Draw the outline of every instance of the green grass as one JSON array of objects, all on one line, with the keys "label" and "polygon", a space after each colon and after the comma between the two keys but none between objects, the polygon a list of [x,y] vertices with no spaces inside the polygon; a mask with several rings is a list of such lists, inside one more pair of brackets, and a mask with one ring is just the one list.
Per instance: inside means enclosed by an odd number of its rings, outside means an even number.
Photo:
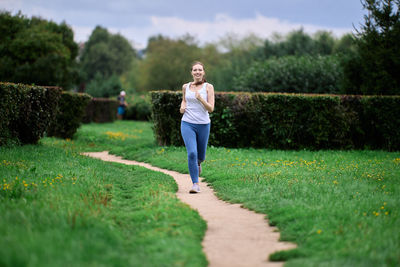
[{"label": "green grass", "polygon": [[[268,215],[271,225],[277,225],[281,232],[281,239],[296,242],[299,247],[293,251],[276,253],[271,258],[277,260],[287,260],[286,266],[396,266],[400,264],[400,152],[372,151],[280,151],[245,149],[228,149],[210,147],[207,153],[207,159],[203,166],[203,176],[213,187],[220,198],[235,203],[242,203],[245,207]],[[157,166],[187,173],[186,153],[184,148],[155,146],[150,130],[150,124],[133,122],[120,122],[110,125],[88,125],[81,128],[76,144],[65,145],[71,150],[90,149],[81,145],[81,138],[97,138],[100,149],[108,149],[127,158],[145,161]],[[104,135],[104,131],[108,128],[129,134],[129,128],[138,126],[142,129],[144,134],[136,138],[116,139],[112,140]]]},{"label": "green grass", "polygon": [[[281,232],[282,240],[294,241],[299,247],[294,251],[277,255],[272,258],[288,260],[287,266],[398,266],[400,262],[400,154],[377,151],[322,151],[318,152],[300,151],[233,150],[217,148],[211,148],[208,152],[202,175],[213,187],[220,198],[235,203],[242,203],[245,207],[268,215],[271,225],[277,225]],[[186,172],[187,168],[184,162],[186,156],[182,148],[164,148],[160,154],[154,153],[151,158],[141,158],[153,164]]]},{"label": "green grass", "polygon": [[139,167],[105,162],[78,155],[77,150],[68,149],[65,144],[71,145],[74,141],[50,140],[37,146],[30,146],[7,148],[0,148],[0,215],[0,266],[207,266],[207,261],[201,249],[201,242],[206,226],[197,213],[177,200],[175,196],[177,186],[171,177]]},{"label": "green grass", "polygon": [[[82,265],[100,265],[105,262],[115,265],[122,265],[127,262],[135,264],[134,260],[139,259],[149,265],[187,265],[188,254],[195,255],[197,262],[191,262],[194,266],[206,265],[204,257],[200,252],[200,242],[205,226],[194,212],[183,206],[172,196],[176,186],[169,178],[140,168],[106,163],[77,156],[79,152],[109,150],[126,158],[149,162],[154,165],[187,173],[187,164],[185,147],[156,147],[150,123],[122,121],[110,124],[96,124],[82,125],[74,141],[49,138],[44,138],[39,147],[27,147],[1,150],[0,155],[10,163],[6,168],[2,166],[1,170],[7,169],[7,179],[13,179],[19,175],[31,183],[26,177],[33,170],[37,178],[56,177],[59,173],[66,177],[64,183],[72,183],[72,177],[77,177],[83,189],[79,191],[69,184],[72,189],[61,194],[40,193],[45,189],[29,192],[1,203],[2,214],[7,214],[7,223],[2,225],[1,234],[6,237],[0,247],[5,247],[6,242],[14,244],[1,253],[0,263],[23,258],[35,263],[38,259],[49,258],[72,264],[75,252]],[[400,153],[379,151],[280,151],[245,149],[230,149],[209,147],[202,175],[213,186],[219,197],[268,215],[271,224],[279,226],[282,239],[297,242],[298,248],[292,251],[275,253],[271,259],[287,261],[286,266],[398,266],[400,262]],[[170,196],[172,208],[158,207],[160,202],[150,194],[155,189],[159,196]],[[129,202],[130,198],[138,200],[142,194],[150,198],[151,211],[135,205],[138,201]],[[184,255],[178,263],[170,261],[176,256],[168,244],[176,242]],[[113,197],[107,205],[97,204],[99,197],[92,195],[100,192],[103,200],[111,185]],[[132,208],[137,217],[118,219],[122,208]],[[67,242],[58,244],[57,236],[68,229]],[[137,234],[125,234],[138,226],[127,225],[135,222],[139,223]],[[142,231],[146,216],[155,219]],[[36,240],[28,246],[21,245],[25,239]],[[166,241],[162,242],[163,238],[152,238],[159,233],[165,234]],[[108,250],[95,260],[96,252]],[[119,183],[127,183],[132,184],[120,189]],[[131,192],[129,200],[122,196]],[[177,219],[175,214],[186,214]],[[142,185],[135,191],[137,182]]]}]

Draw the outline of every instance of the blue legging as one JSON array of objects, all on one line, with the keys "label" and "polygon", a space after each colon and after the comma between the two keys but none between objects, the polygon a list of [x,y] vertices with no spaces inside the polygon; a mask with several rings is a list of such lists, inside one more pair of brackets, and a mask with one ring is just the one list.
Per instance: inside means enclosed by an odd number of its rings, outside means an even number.
[{"label": "blue legging", "polygon": [[210,123],[206,124],[195,124],[182,121],[181,124],[181,134],[183,138],[187,151],[189,172],[193,183],[198,183],[199,171],[198,165],[205,160],[207,146],[210,130]]}]

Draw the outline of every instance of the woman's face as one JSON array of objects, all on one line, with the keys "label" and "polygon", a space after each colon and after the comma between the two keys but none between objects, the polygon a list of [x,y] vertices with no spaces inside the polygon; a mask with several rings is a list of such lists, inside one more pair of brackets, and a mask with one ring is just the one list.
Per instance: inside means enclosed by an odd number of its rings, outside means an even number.
[{"label": "woman's face", "polygon": [[192,67],[191,75],[192,74],[194,80],[201,81],[203,78],[205,74],[204,70],[202,65],[198,64],[197,64]]}]

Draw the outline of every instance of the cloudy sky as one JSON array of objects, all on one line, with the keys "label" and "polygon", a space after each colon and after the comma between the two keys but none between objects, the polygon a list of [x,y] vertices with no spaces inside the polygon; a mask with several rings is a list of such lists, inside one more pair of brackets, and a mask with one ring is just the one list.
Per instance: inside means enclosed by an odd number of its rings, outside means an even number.
[{"label": "cloudy sky", "polygon": [[354,32],[354,27],[358,28],[363,19],[364,11],[360,0],[201,0],[59,0],[0,0],[0,10],[6,10],[14,14],[20,11],[27,17],[38,16],[58,23],[64,21],[74,29],[75,41],[79,42],[86,41],[97,24],[106,27],[110,32],[122,34],[138,48],[145,47],[150,36],[160,34],[174,38],[179,37],[187,33],[196,37],[200,44],[217,41],[228,33],[233,33],[240,37],[252,33],[262,38],[270,38],[273,33],[285,34],[293,30],[297,30],[302,27],[304,31],[311,34],[319,30],[328,30],[339,36],[348,32]]}]

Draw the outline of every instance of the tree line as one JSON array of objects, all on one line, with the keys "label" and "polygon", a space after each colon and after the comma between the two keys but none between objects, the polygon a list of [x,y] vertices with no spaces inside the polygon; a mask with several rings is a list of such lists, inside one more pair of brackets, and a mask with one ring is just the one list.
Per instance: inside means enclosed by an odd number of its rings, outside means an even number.
[{"label": "tree line", "polygon": [[227,35],[216,42],[202,45],[192,36],[188,34],[177,38],[160,35],[150,37],[146,48],[142,51],[136,51],[125,37],[119,34],[112,34],[105,27],[97,26],[92,32],[87,42],[79,45],[74,42],[72,29],[64,22],[59,24],[37,17],[27,18],[20,13],[14,16],[5,11],[0,13],[0,81],[6,81],[42,85],[55,85],[86,92],[96,97],[105,97],[114,96],[123,89],[131,93],[165,89],[178,90],[183,83],[191,79],[189,66],[192,61],[199,60],[205,63],[207,78],[218,91],[260,91],[391,95],[400,94],[400,79],[398,74],[400,66],[400,25],[399,2],[387,0],[364,0],[363,6],[367,13],[362,24],[355,34],[349,33],[337,38],[331,32],[320,31],[312,35],[305,33],[301,28],[284,36],[277,33],[270,39],[262,39],[254,35],[250,35],[240,38],[232,34]]}]

